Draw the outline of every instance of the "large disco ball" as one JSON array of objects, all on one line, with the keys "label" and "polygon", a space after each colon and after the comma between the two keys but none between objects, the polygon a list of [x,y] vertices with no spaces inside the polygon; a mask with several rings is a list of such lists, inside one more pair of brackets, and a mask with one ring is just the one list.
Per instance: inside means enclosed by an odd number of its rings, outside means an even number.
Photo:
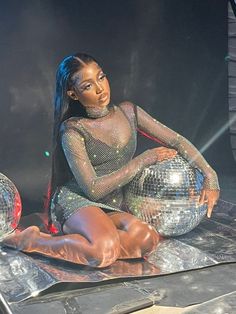
[{"label": "large disco ball", "polygon": [[199,206],[199,200],[203,182],[203,177],[201,173],[195,169],[181,156],[177,155],[175,158],[160,162],[146,168],[133,179],[125,188],[125,203],[131,213],[154,226],[159,233],[164,236],[176,236],[184,234],[190,231],[197,226],[205,215],[207,207],[206,204]]},{"label": "large disco ball", "polygon": [[17,189],[10,179],[7,178],[7,177],[0,173],[0,240],[1,240],[13,231],[17,226],[19,222],[21,215],[22,208],[21,199],[19,193]]}]

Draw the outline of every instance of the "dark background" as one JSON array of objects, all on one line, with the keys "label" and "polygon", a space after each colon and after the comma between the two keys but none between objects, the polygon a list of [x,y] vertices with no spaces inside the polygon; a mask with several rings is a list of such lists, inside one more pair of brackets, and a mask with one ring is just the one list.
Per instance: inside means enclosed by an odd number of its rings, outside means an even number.
[{"label": "dark background", "polygon": [[[9,177],[16,185],[21,194],[25,213],[41,210],[43,198],[50,175],[51,161],[46,152],[51,153],[51,136],[53,120],[53,99],[56,67],[65,56],[79,51],[90,53],[99,61],[110,79],[113,102],[131,100],[142,107],[160,121],[179,132],[191,141],[203,154],[220,176],[228,173],[234,175],[236,166],[231,149],[228,127],[212,144],[211,140],[228,121],[227,80],[227,0],[150,0],[88,1],[72,0],[68,1],[38,0],[29,0],[13,1],[0,1],[0,68],[1,72],[0,87],[0,171]],[[140,139],[138,153],[152,145],[149,140]]]}]

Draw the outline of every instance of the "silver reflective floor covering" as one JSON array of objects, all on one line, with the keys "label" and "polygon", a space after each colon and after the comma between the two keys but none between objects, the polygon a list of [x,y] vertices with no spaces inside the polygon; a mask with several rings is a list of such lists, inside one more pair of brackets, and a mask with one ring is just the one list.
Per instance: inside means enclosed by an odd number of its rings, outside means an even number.
[{"label": "silver reflective floor covering", "polygon": [[0,254],[0,290],[3,298],[7,304],[15,304],[28,298],[36,296],[42,291],[57,284],[67,282],[84,284],[89,283],[97,283],[107,281],[115,281],[121,278],[125,279],[132,278],[148,278],[166,274],[171,274],[189,270],[197,269],[215,265],[222,263],[229,263],[236,262],[236,206],[226,201],[220,200],[211,219],[206,219],[195,229],[191,232],[181,237],[167,239],[163,239],[160,243],[156,251],[148,260],[118,261],[111,266],[103,269],[97,270],[43,257],[38,255],[28,255],[10,249],[2,248]]}]

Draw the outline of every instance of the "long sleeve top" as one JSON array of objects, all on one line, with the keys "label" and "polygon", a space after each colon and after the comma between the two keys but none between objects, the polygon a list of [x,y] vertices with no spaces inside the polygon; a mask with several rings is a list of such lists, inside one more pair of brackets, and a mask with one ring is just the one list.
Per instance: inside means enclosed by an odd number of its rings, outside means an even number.
[{"label": "long sleeve top", "polygon": [[123,102],[117,106],[113,106],[107,116],[95,119],[74,117],[67,120],[61,125],[61,142],[63,150],[71,171],[72,176],[78,186],[79,190],[91,200],[96,201],[105,198],[115,190],[119,190],[133,179],[135,175],[141,171],[146,167],[156,162],[156,157],[152,149],[147,150],[139,155],[133,158],[136,149],[137,129],[138,129],[153,137],[158,139],[168,147],[176,149],[180,155],[186,159],[192,166],[198,168],[204,176],[204,187],[208,189],[219,189],[218,179],[216,173],[207,162],[197,149],[187,139],[156,120],[140,107],[128,102]]}]

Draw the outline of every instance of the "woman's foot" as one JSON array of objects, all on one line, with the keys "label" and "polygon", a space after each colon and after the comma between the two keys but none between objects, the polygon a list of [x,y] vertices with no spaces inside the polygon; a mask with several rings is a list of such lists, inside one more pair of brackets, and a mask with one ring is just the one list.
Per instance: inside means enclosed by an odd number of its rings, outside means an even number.
[{"label": "woman's foot", "polygon": [[26,252],[31,252],[33,251],[32,246],[33,243],[36,238],[40,236],[40,231],[38,227],[34,226],[31,226],[21,232],[16,232],[13,234],[8,236],[4,239],[2,241],[3,245]]}]

